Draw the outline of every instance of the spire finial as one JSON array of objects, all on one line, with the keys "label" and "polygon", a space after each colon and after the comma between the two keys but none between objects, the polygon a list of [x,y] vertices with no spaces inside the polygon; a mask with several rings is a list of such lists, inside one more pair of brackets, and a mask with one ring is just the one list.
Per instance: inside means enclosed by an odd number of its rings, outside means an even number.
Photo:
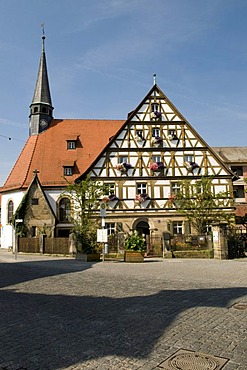
[{"label": "spire finial", "polygon": [[156,74],[154,74],[153,77],[153,82],[155,86],[156,83]]},{"label": "spire finial", "polygon": [[45,24],[43,23],[41,24],[42,32],[42,49],[44,52],[44,47],[45,33],[45,27],[44,29]]}]

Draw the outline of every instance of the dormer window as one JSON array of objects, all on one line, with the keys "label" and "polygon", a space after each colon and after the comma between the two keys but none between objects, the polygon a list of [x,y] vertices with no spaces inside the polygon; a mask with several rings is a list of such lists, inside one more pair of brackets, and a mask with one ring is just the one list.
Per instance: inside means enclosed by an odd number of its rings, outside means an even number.
[{"label": "dormer window", "polygon": [[64,167],[64,176],[72,176],[73,174],[73,167]]},{"label": "dormer window", "polygon": [[67,149],[70,150],[75,150],[77,148],[78,136],[80,135],[76,134],[73,134],[66,137],[67,145]]},{"label": "dormer window", "polygon": [[74,172],[74,170],[75,162],[73,161],[65,161],[64,165],[63,163],[64,172],[64,176],[72,176]]},{"label": "dormer window", "polygon": [[72,150],[76,149],[76,141],[74,140],[71,140],[67,141],[67,148],[68,150]]}]

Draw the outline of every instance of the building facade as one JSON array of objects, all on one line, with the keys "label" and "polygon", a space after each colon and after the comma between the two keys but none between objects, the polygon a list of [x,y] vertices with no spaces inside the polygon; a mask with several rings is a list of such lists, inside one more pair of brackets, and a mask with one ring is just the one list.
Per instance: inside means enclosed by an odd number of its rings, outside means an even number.
[{"label": "building facade", "polygon": [[126,235],[135,229],[146,236],[147,245],[151,248],[160,241],[164,232],[175,234],[193,233],[184,217],[170,200],[179,189],[179,182],[186,179],[194,183],[204,176],[213,176],[212,191],[216,194],[223,191],[231,194],[225,204],[225,212],[233,212],[232,199],[233,189],[232,180],[233,174],[220,155],[208,145],[166,96],[157,84],[155,79],[150,90],[132,112],[128,114],[127,120],[118,120],[54,119],[49,84],[43,35],[40,63],[33,100],[30,106],[30,127],[28,139],[7,180],[1,189],[2,199],[2,247],[7,248],[13,246],[13,230],[12,219],[16,211],[23,221],[25,235],[32,237],[45,232],[49,237],[68,236],[71,228],[70,216],[73,206],[65,193],[68,182],[80,181],[89,174],[92,178],[107,185],[108,190],[102,201],[106,201],[107,209],[105,220],[109,233],[120,231]]}]

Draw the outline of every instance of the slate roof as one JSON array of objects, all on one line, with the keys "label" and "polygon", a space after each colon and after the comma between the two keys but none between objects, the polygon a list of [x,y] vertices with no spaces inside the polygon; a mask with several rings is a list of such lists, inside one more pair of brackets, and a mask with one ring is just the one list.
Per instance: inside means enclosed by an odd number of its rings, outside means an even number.
[{"label": "slate roof", "polygon": [[[93,162],[100,154],[109,142],[110,138],[112,138],[125,122],[122,120],[109,120],[63,119],[65,120],[53,119],[47,130],[38,135],[29,136],[25,145],[10,174],[0,192],[28,188],[33,179],[33,170],[39,171],[39,179],[43,187],[55,187],[66,186],[67,182],[64,178],[64,166],[75,165],[73,175],[66,177],[68,181],[73,182],[88,169]],[[77,138],[77,148],[73,150],[67,150],[67,140],[73,140]]]}]

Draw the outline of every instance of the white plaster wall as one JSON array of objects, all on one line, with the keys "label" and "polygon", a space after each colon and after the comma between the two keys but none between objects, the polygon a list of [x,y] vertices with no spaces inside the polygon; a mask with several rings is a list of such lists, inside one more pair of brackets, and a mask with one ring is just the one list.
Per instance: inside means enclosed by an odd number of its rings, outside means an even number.
[{"label": "white plaster wall", "polygon": [[25,193],[24,191],[17,191],[15,192],[4,193],[2,194],[1,211],[1,222],[2,226],[1,233],[1,246],[2,248],[6,248],[13,247],[13,230],[12,225],[7,224],[7,209],[8,203],[11,199],[13,201],[14,209],[14,214],[17,209]]}]

